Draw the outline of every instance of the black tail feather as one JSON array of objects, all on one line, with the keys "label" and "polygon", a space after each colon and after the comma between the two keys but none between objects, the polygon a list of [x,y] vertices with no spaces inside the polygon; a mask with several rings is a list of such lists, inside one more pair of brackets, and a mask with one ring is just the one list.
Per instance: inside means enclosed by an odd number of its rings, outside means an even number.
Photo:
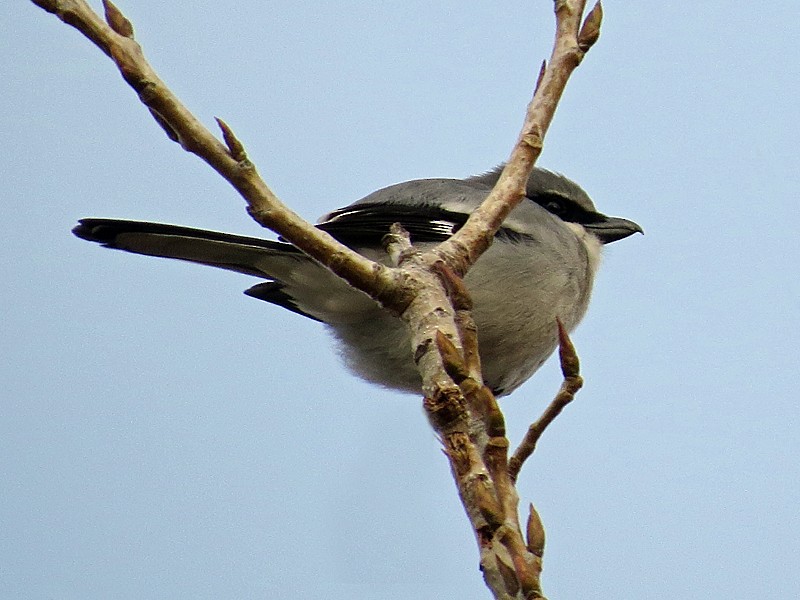
[{"label": "black tail feather", "polygon": [[79,224],[72,229],[73,234],[82,239],[102,244],[107,247],[115,248],[117,237],[122,234],[147,234],[172,236],[192,238],[258,247],[273,250],[279,250],[283,252],[299,251],[289,244],[282,242],[186,227],[174,225],[139,221],[97,218],[85,218],[79,220]]}]

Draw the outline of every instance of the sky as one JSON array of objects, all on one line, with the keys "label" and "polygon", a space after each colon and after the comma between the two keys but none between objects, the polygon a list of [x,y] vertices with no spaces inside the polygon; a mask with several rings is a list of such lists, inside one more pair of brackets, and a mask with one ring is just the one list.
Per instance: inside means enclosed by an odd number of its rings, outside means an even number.
[{"label": "sky", "polygon": [[[244,202],[211,169],[167,139],[104,55],[72,29],[25,0],[0,3],[0,172],[3,178],[4,242],[0,257],[0,597],[20,599],[255,599],[321,596],[338,599],[489,598],[479,573],[477,550],[438,443],[426,421],[419,398],[370,386],[344,371],[322,326],[240,294],[255,282],[248,276],[101,249],[69,234],[77,219],[92,216],[149,220],[268,237],[244,212]],[[523,505],[534,502],[548,531],[542,585],[548,598],[791,598],[800,596],[800,480],[796,356],[799,338],[797,113],[800,65],[794,57],[800,6],[795,0],[762,3],[607,1],[601,37],[569,83],[538,164],[578,180],[602,211],[638,221],[647,233],[608,246],[589,313],[574,335],[587,385],[543,437],[518,484]],[[427,177],[462,177],[485,171],[510,155],[542,60],[550,54],[553,24],[550,2],[261,2],[120,0],[153,67],[205,124],[220,116],[234,128],[268,184],[295,210],[310,220],[394,182]],[[560,383],[553,360],[502,404],[513,444],[547,404]]]}]

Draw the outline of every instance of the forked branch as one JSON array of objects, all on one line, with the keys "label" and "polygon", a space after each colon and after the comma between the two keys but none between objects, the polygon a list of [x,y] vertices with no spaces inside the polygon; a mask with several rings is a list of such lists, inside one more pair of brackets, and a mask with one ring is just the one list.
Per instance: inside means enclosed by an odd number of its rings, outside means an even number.
[{"label": "forked branch", "polygon": [[[471,301],[460,279],[489,245],[502,222],[523,197],[525,186],[569,76],[598,37],[602,13],[599,2],[582,22],[585,0],[555,0],[556,34],[552,56],[542,67],[520,136],[492,193],[454,236],[429,253],[416,252],[400,230],[395,229],[386,244],[393,266],[386,266],[363,258],[296,215],[276,198],[248,158],[245,148],[229,126],[218,119],[223,139],[219,140],[193,116],[150,67],[134,37],[133,24],[108,0],[104,0],[105,21],[83,0],[31,0],[75,28],[112,58],[126,82],[132,87],[170,138],[201,158],[225,178],[245,198],[250,216],[401,317],[409,327],[426,397],[425,406],[432,425],[443,442],[460,495],[478,543],[485,580],[496,598],[529,600],[542,597],[539,578],[545,533],[532,505],[524,536],[518,520],[518,497],[513,483],[525,458],[532,452],[541,433],[570,399],[579,375],[565,373],[565,385],[554,403],[535,425],[510,461],[503,414],[490,390],[483,385],[474,324],[470,315]],[[562,363],[571,361],[565,350],[567,339],[562,327]]]}]

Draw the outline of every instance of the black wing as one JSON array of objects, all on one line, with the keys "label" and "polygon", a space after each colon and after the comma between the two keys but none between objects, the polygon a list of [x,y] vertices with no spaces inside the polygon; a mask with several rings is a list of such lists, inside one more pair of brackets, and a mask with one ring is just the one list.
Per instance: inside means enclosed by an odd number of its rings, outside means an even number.
[{"label": "black wing", "polygon": [[399,223],[410,233],[412,242],[438,242],[446,240],[466,222],[468,216],[428,205],[409,206],[387,203],[379,204],[360,204],[338,210],[329,214],[327,220],[316,226],[327,232],[344,244],[350,246],[380,246],[382,238],[389,232],[390,226],[394,223]]},{"label": "black wing", "polygon": [[[469,215],[450,211],[429,205],[410,206],[387,203],[359,204],[341,209],[329,214],[327,220],[316,226],[327,232],[342,243],[350,247],[367,246],[380,246],[392,223],[399,223],[410,233],[412,243],[444,241],[463,226]],[[530,236],[502,226],[496,233],[495,237],[514,242],[533,239]]]}]

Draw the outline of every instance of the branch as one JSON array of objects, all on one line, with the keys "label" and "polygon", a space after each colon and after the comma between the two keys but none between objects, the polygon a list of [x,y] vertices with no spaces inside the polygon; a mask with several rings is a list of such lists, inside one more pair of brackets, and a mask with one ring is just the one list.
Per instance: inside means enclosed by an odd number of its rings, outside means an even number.
[{"label": "branch", "polygon": [[580,375],[580,368],[579,359],[567,332],[560,320],[558,320],[559,346],[559,355],[563,381],[559,391],[540,417],[530,425],[527,433],[509,461],[508,466],[508,472],[511,479],[515,482],[523,464],[533,453],[539,440],[546,429],[572,400],[583,385],[583,379]]},{"label": "branch", "polygon": [[[530,454],[543,430],[572,398],[580,385],[577,357],[562,324],[558,323],[560,336],[562,365],[565,369],[565,390],[556,397],[559,402],[537,422],[538,426],[509,462],[504,418],[490,390],[481,384],[480,368],[472,354],[475,335],[468,320],[456,320],[463,355],[444,334],[436,337],[438,352],[443,358],[447,372],[463,392],[456,397],[444,392],[426,400],[426,407],[432,424],[442,439],[460,495],[478,542],[484,579],[496,598],[542,598],[540,579],[545,535],[538,514],[531,504],[524,541],[518,519],[518,497],[514,484],[521,465]],[[555,0],[556,36],[550,62],[542,65],[534,97],[529,105],[522,131],[501,176],[489,196],[460,230],[435,250],[453,274],[463,275],[492,242],[496,231],[511,211],[524,197],[528,177],[541,151],[543,138],[551,122],[569,76],[598,37],[602,11],[599,1],[581,24],[585,1]],[[461,293],[457,287],[446,285],[456,310]],[[449,271],[438,269],[447,279],[456,280]]]},{"label": "branch", "polygon": [[549,63],[542,63],[534,95],[528,107],[522,130],[500,177],[489,196],[473,213],[465,225],[448,240],[442,243],[436,251],[462,276],[492,242],[494,235],[504,220],[525,195],[526,184],[532,169],[542,150],[544,137],[554,117],[557,105],[562,95],[569,77],[598,38],[602,16],[602,7],[599,0],[588,14],[581,27],[581,20],[586,0],[555,0],[556,26],[555,42]]},{"label": "branch", "polygon": [[[248,159],[244,146],[227,124],[217,119],[224,141],[218,140],[187,110],[150,67],[134,37],[133,25],[109,0],[104,0],[105,22],[82,0],[31,0],[78,30],[113,59],[126,82],[132,87],[170,138],[201,158],[225,178],[247,202],[247,211],[256,220],[398,315],[410,326],[413,353],[422,377],[426,411],[445,448],[460,495],[478,542],[484,579],[496,598],[542,599],[539,578],[544,541],[544,531],[532,505],[526,528],[527,543],[518,522],[518,497],[513,484],[522,462],[530,455],[542,431],[570,399],[561,393],[538,423],[509,462],[503,414],[490,390],[483,386],[475,327],[470,314],[471,302],[460,278],[489,246],[504,219],[524,196],[526,183],[569,76],[598,37],[602,11],[598,3],[580,25],[586,0],[555,0],[556,32],[554,47],[549,63],[544,63],[519,137],[496,186],[486,200],[454,236],[429,252],[417,252],[401,227],[393,227],[386,241],[387,254],[395,266],[388,267],[362,257],[297,216],[277,199]],[[566,333],[562,329],[562,366],[565,361]]]},{"label": "branch", "polygon": [[124,79],[136,92],[171,139],[206,162],[233,186],[247,202],[249,214],[263,226],[273,230],[357,288],[367,291],[377,300],[390,309],[400,313],[411,303],[414,288],[399,277],[397,273],[354,252],[326,233],[308,223],[278,200],[249,160],[243,146],[225,123],[218,119],[225,143],[217,139],[180,101],[158,76],[146,60],[139,44],[135,41],[131,23],[110,0],[103,0],[107,22],[103,21],[84,0],[31,0],[37,5],[79,30],[114,61]]}]

